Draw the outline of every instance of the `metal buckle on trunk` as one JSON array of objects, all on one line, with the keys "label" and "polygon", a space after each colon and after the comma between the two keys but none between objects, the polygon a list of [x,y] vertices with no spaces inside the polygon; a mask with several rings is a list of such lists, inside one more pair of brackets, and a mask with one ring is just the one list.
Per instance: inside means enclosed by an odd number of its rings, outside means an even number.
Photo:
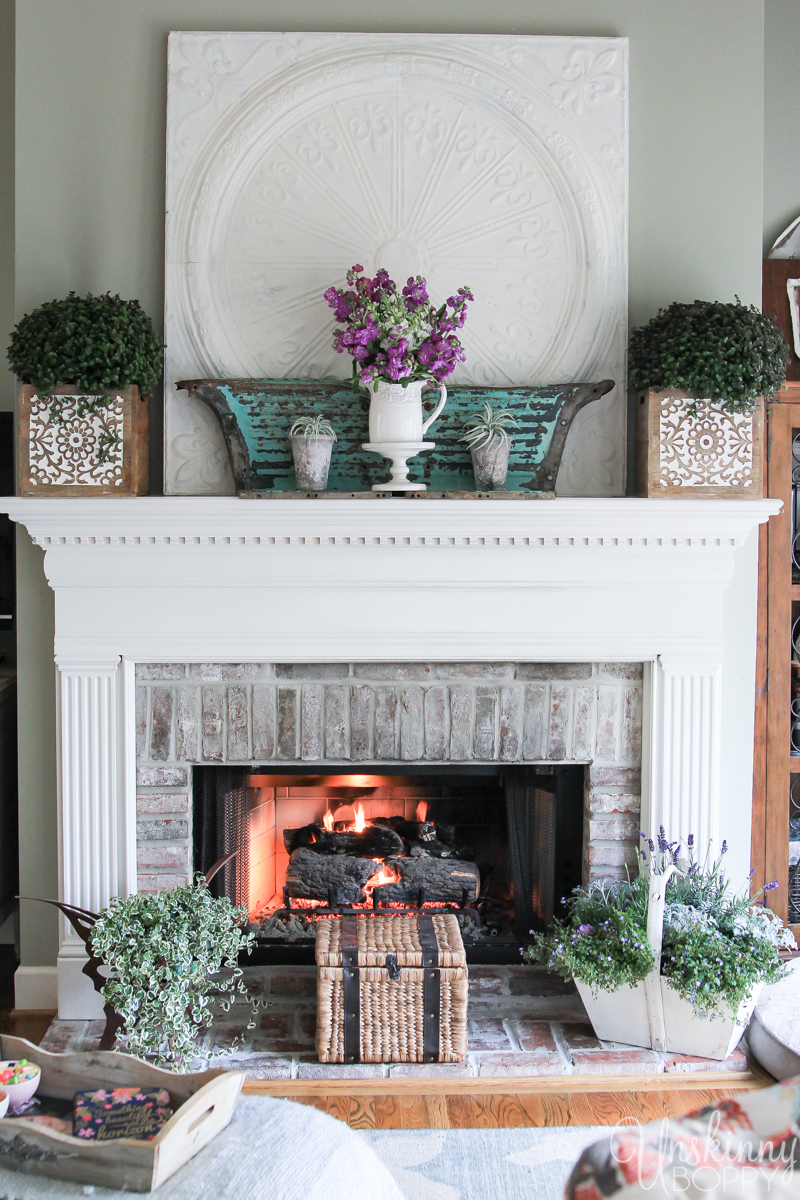
[{"label": "metal buckle on trunk", "polygon": [[397,962],[396,956],[392,954],[387,954],[385,960],[385,967],[391,981],[395,982],[399,980],[401,972]]}]

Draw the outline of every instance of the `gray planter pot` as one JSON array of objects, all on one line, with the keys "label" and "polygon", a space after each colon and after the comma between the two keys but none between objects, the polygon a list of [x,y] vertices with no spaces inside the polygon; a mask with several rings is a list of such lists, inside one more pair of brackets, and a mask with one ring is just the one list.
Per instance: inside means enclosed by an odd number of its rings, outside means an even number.
[{"label": "gray planter pot", "polygon": [[470,449],[477,491],[504,490],[506,485],[510,448],[510,441],[502,438],[487,445]]},{"label": "gray planter pot", "polygon": [[330,437],[318,436],[291,436],[292,451],[298,491],[326,491],[333,441]]}]

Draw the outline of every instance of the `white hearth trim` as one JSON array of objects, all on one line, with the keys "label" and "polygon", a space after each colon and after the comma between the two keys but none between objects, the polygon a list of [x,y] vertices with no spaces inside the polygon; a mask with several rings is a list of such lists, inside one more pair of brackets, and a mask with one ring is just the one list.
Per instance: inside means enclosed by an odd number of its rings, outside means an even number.
[{"label": "white hearth trim", "polygon": [[[716,836],[719,822],[725,676],[723,595],[734,573],[734,550],[781,505],[779,501],[596,499],[536,501],[341,500],[287,501],[155,497],[124,500],[10,499],[6,508],[45,550],[45,573],[57,596],[55,649],[60,675],[60,741],[61,889],[64,900],[92,910],[136,888],[134,663],[138,662],[300,663],[398,661],[644,662],[643,829],[666,825],[671,835]],[[92,1015],[97,1004],[76,967],[81,949],[65,931],[59,972],[61,1013]],[[755,604],[736,634],[755,644]],[[733,684],[743,704],[753,691],[745,677]],[[748,584],[755,596],[755,570],[749,566]],[[744,828],[725,835],[748,837]]]}]

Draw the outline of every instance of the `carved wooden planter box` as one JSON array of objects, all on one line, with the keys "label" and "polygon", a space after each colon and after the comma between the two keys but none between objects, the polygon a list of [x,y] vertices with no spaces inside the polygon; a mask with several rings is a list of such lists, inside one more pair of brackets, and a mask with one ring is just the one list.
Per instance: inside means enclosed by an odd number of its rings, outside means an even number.
[{"label": "carved wooden planter box", "polygon": [[[723,497],[761,498],[763,491],[763,442],[764,404],[760,398],[752,414],[729,413],[716,402],[701,399],[694,401],[686,392],[675,390],[657,392],[650,388],[637,396],[636,494],[649,497]],[[691,403],[697,403],[697,417],[689,416]]]},{"label": "carved wooden planter box", "polygon": [[105,393],[113,398],[107,408],[78,415],[79,398],[88,394],[71,387],[58,387],[56,396],[69,398],[61,409],[60,420],[52,419],[50,398],[42,396],[34,386],[21,384],[18,391],[18,489],[20,495],[129,496],[149,494],[149,400],[140,396],[137,386]]}]

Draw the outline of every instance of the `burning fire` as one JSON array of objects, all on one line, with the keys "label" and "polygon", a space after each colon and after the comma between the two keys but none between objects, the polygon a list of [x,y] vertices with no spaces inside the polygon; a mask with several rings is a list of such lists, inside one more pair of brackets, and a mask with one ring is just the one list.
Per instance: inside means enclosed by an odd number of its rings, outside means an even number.
[{"label": "burning fire", "polygon": [[426,818],[428,805],[425,800],[419,802],[416,808],[416,819],[420,822],[425,822]]},{"label": "burning fire", "polygon": [[400,877],[394,870],[385,863],[383,863],[380,872],[368,881],[368,886],[372,888],[392,883],[400,883]]},{"label": "burning fire", "polygon": [[366,822],[363,806],[360,802],[354,808],[355,819],[353,828],[355,832],[360,833],[366,828]]},{"label": "burning fire", "polygon": [[328,809],[323,818],[323,825],[327,832],[332,832],[334,828],[334,822],[333,813]]}]

